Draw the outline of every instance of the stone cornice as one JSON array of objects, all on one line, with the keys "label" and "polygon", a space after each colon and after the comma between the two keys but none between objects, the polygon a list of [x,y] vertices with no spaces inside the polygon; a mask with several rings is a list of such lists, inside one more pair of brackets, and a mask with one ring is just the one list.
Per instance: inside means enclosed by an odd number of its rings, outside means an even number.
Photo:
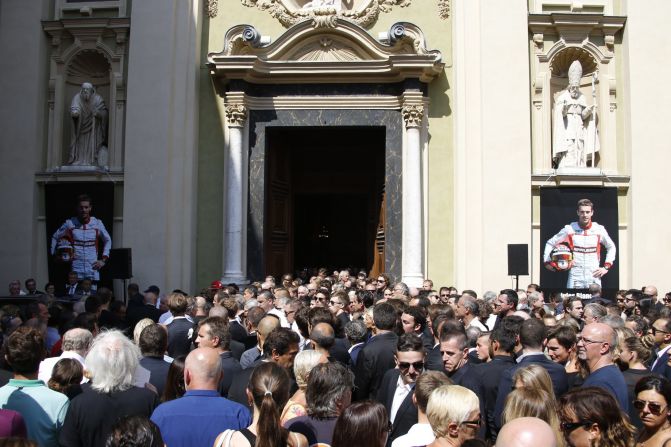
[{"label": "stone cornice", "polygon": [[423,33],[417,26],[404,22],[395,24],[390,30],[389,44],[374,40],[362,27],[341,18],[335,18],[333,24],[317,28],[307,21],[296,24],[271,44],[261,44],[258,31],[251,26],[237,25],[226,33],[223,52],[208,54],[208,64],[211,74],[219,83],[224,84],[233,79],[240,79],[253,83],[323,83],[346,82],[398,82],[412,77],[428,83],[442,72],[444,65],[440,51],[427,49]]}]

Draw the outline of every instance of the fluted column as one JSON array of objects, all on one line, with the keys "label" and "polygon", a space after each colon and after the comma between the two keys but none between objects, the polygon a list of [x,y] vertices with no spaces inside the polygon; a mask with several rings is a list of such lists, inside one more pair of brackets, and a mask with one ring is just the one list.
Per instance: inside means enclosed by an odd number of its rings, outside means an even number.
[{"label": "fluted column", "polygon": [[402,205],[403,209],[402,246],[402,281],[411,287],[421,287],[424,279],[423,268],[423,242],[422,233],[423,229],[421,165],[421,149],[420,128],[423,122],[424,108],[422,104],[405,105],[401,110],[406,130],[406,144],[404,168],[402,178]]},{"label": "fluted column", "polygon": [[242,103],[232,103],[225,106],[225,112],[229,133],[229,146],[226,155],[224,235],[224,249],[222,282],[225,284],[230,283],[243,284],[247,283],[244,248],[246,236],[246,225],[245,212],[243,208],[244,200],[245,157],[247,153],[243,148],[243,132],[247,116],[247,107]]}]

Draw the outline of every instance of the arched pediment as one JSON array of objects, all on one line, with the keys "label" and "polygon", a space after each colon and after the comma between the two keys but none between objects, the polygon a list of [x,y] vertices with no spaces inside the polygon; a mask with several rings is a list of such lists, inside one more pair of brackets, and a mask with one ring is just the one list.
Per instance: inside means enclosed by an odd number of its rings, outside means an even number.
[{"label": "arched pediment", "polygon": [[226,32],[223,52],[208,54],[208,64],[214,77],[221,80],[240,79],[257,83],[299,82],[306,83],[341,82],[394,82],[409,78],[417,78],[424,82],[429,82],[442,71],[444,65],[440,51],[427,49],[424,35],[418,27],[410,23],[400,22],[393,25],[388,34],[389,38],[384,43],[374,39],[361,27],[349,21],[331,16],[327,21],[317,26],[311,21],[301,22],[289,29],[274,42],[265,44],[256,28],[246,25],[237,25]]}]

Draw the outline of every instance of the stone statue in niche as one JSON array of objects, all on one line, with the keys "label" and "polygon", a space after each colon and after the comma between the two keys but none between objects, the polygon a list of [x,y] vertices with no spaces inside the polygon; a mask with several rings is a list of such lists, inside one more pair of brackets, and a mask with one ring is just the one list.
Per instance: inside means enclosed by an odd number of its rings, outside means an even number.
[{"label": "stone statue in niche", "polygon": [[580,84],[582,76],[582,65],[576,60],[571,65],[568,73],[569,83],[566,89],[560,92],[555,101],[553,116],[553,143],[552,147],[554,164],[558,168],[580,167],[595,166],[595,155],[599,148],[599,140],[596,125],[596,92],[595,88],[596,72],[593,76],[592,81],[593,104],[588,106],[585,95],[580,91]]},{"label": "stone statue in niche", "polygon": [[108,110],[102,97],[97,93],[91,83],[86,82],[82,84],[80,92],[75,95],[72,100],[70,110],[72,121],[72,137],[67,165],[74,166],[107,166],[107,126]]}]

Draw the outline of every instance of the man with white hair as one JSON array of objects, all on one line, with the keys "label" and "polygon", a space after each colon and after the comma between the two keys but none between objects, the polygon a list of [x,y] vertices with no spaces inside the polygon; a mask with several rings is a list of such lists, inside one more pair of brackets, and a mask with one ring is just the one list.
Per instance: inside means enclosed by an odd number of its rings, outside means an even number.
[{"label": "man with white hair", "polygon": [[220,396],[217,389],[222,376],[222,367],[218,350],[213,348],[197,348],[186,357],[184,368],[184,380],[186,391],[183,397],[163,403],[153,412],[151,419],[160,429],[164,442],[171,447],[188,446],[211,446],[219,434],[228,429],[237,430],[249,426],[251,422],[250,412],[244,406]]},{"label": "man with white hair", "polygon": [[77,446],[97,446],[104,445],[114,423],[120,417],[137,415],[149,417],[159,402],[157,394],[146,388],[140,388],[133,385],[135,372],[138,367],[141,354],[139,348],[120,331],[114,330],[100,333],[95,339],[85,359],[85,368],[92,381],[82,385],[83,392],[72,400],[59,437],[59,444],[64,447]]},{"label": "man with white hair", "polygon": [[66,332],[63,337],[62,348],[62,354],[58,357],[52,357],[44,359],[39,365],[38,380],[42,380],[46,384],[51,377],[53,368],[58,361],[65,358],[75,359],[84,366],[84,359],[89,349],[93,339],[92,333],[85,329],[79,328],[75,328]]},{"label": "man with white hair", "polygon": [[557,447],[557,439],[550,425],[541,419],[530,417],[523,417],[514,419],[503,426],[497,438],[495,447],[535,447],[539,446],[548,447]]}]

